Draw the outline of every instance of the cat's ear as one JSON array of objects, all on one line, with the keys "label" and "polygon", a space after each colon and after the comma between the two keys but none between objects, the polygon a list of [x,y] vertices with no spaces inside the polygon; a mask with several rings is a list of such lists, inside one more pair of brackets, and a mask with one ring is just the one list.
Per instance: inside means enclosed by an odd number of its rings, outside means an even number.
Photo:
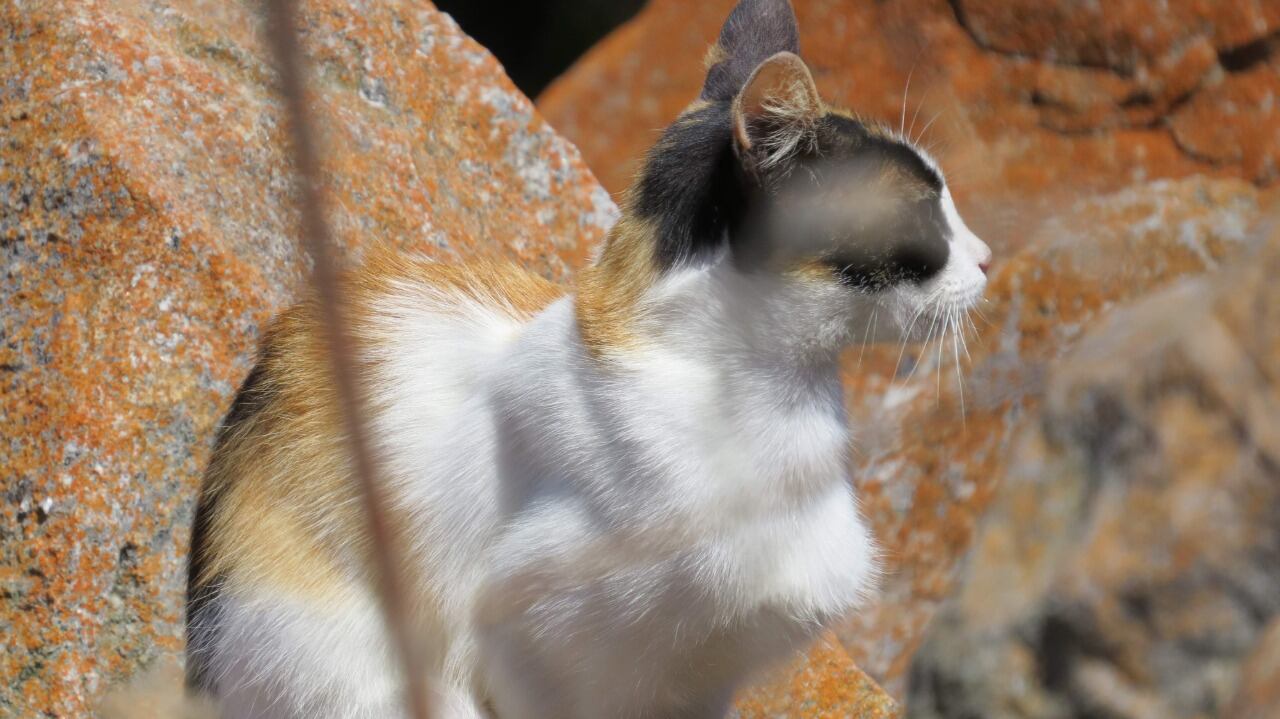
[{"label": "cat's ear", "polygon": [[711,47],[706,57],[707,74],[701,94],[702,99],[712,101],[728,101],[737,95],[752,72],[767,58],[781,52],[799,53],[799,34],[795,15],[789,0],[741,0],[735,7],[724,24],[715,45]]},{"label": "cat's ear", "polygon": [[796,55],[789,52],[780,52],[767,59],[756,68],[732,102],[733,137],[738,155],[754,170],[765,169],[780,164],[815,138],[815,125],[825,112],[809,67]]}]

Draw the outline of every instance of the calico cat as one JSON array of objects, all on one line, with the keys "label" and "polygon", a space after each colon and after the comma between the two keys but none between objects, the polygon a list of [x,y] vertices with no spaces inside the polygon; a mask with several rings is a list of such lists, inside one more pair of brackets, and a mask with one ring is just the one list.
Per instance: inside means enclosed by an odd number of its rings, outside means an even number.
[{"label": "calico cat", "polygon": [[[839,351],[853,343],[904,336],[916,317],[963,312],[981,297],[990,251],[962,222],[936,163],[900,135],[824,104],[799,53],[795,18],[787,0],[741,0],[713,45],[702,95],[663,133],[625,199],[622,217],[572,292],[515,267],[486,263],[457,267],[383,250],[345,279],[372,423],[413,591],[412,611],[435,673],[439,716],[561,719],[723,716],[736,689],[754,672],[803,648],[825,624],[856,609],[873,589],[877,553],[847,477],[848,432],[838,368]],[[234,719],[402,717],[392,656],[373,595],[363,522],[344,447],[314,301],[306,301],[278,317],[219,434],[198,506],[189,578],[188,681]]]}]

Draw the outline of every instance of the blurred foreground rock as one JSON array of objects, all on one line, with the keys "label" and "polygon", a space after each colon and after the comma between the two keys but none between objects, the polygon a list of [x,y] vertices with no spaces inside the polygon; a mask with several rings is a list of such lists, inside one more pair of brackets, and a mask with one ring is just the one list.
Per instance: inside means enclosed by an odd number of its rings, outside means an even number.
[{"label": "blurred foreground rock", "polygon": [[1175,719],[1216,716],[1280,716],[1280,655],[1275,628],[1263,638],[1256,657],[1244,664],[1268,623],[1280,615],[1280,284],[1280,238],[1278,231],[1268,246],[1211,278],[1185,281],[1115,313],[1054,368],[1038,418],[1019,434],[1003,488],[979,532],[960,593],[940,614],[915,659],[907,708],[911,717]]},{"label": "blurred foreground rock", "polygon": [[1280,715],[1280,619],[1273,619],[1267,632],[1241,668],[1239,684],[1235,696],[1224,714],[1224,719],[1267,719]]}]

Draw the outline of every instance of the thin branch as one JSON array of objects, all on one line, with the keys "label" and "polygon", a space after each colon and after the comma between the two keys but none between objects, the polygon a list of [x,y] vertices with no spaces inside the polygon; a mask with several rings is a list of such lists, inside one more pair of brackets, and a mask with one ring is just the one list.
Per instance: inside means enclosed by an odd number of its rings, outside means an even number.
[{"label": "thin branch", "polygon": [[324,199],[320,190],[320,173],[312,126],[306,107],[306,79],[295,20],[296,0],[266,0],[268,23],[267,40],[274,55],[280,77],[280,85],[291,132],[296,188],[302,224],[302,243],[312,260],[311,283],[320,301],[328,344],[331,370],[344,423],[354,472],[363,500],[376,573],[376,586],[389,638],[400,661],[408,711],[412,719],[429,719],[427,677],[409,620],[405,586],[377,464],[372,454],[365,420],[365,397],[356,381],[351,338],[347,326],[344,300],[339,286],[330,231],[326,221]]}]

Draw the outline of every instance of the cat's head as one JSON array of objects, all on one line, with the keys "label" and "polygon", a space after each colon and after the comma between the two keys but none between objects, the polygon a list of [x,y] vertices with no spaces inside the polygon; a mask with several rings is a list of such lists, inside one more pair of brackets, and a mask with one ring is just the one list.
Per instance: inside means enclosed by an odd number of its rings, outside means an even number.
[{"label": "cat's head", "polygon": [[[734,263],[745,271],[782,273],[831,282],[889,307],[900,324],[909,324],[915,316],[968,310],[982,297],[992,253],[961,219],[939,165],[923,150],[897,132],[823,103],[806,63],[791,51],[780,51],[756,65],[730,102],[732,144],[743,195],[742,214],[729,239]],[[786,6],[785,1],[748,0],[738,7]],[[707,84],[714,91],[718,79],[714,71]]]},{"label": "cat's head", "polygon": [[[652,261],[659,274],[723,261],[744,275],[771,278],[774,286],[794,286],[791,296],[810,296],[820,312],[845,316],[851,324],[863,322],[871,307],[885,308],[884,322],[907,332],[915,317],[962,312],[981,299],[992,252],[961,220],[938,164],[901,134],[823,102],[806,62],[800,59],[796,19],[788,0],[742,0],[732,12],[707,57],[707,73],[701,95],[666,131],[650,153],[627,198],[624,222],[643,227],[653,235]],[[857,341],[847,334],[835,341]]]}]

